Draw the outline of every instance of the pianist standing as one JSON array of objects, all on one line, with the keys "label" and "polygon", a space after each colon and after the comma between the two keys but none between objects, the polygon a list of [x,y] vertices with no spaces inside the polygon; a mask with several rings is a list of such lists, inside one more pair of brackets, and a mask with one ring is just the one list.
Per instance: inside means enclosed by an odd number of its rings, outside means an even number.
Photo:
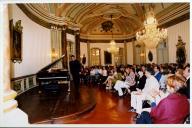
[{"label": "pianist standing", "polygon": [[71,75],[72,75],[75,88],[78,92],[79,89],[80,83],[80,77],[79,73],[81,68],[81,66],[80,62],[76,59],[74,55],[71,55],[71,59],[72,59],[69,64],[70,68]]}]

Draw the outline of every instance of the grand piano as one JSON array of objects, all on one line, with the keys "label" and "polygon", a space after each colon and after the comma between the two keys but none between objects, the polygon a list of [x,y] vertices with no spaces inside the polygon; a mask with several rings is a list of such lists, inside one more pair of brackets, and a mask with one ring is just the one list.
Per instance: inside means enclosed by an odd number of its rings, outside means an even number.
[{"label": "grand piano", "polygon": [[38,72],[37,71],[36,78],[38,83],[40,87],[41,91],[51,91],[55,92],[59,90],[61,86],[66,85],[67,83],[68,87],[68,92],[70,92],[70,76],[68,70],[66,69],[53,68],[54,66],[60,62],[61,62],[65,55],[63,55],[63,56],[53,62],[42,69]]}]

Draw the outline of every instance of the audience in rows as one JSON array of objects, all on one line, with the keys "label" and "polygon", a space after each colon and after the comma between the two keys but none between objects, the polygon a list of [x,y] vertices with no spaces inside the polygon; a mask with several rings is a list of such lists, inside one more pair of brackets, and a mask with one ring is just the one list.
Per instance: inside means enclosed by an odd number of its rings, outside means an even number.
[{"label": "audience in rows", "polygon": [[[156,65],[158,64],[135,65],[126,65],[128,66],[121,65],[116,67],[110,66],[96,66],[89,68],[88,67],[82,68],[81,77],[82,81],[85,84],[100,85],[98,86],[104,87],[108,90],[112,90],[112,92],[116,93],[119,97],[123,97],[127,94],[131,94],[131,101],[130,112],[136,112],[136,117],[137,123],[183,123],[185,117],[189,115],[189,110],[190,88],[190,65],[188,64],[184,67],[181,65],[176,64],[164,64]],[[147,102],[149,104],[148,108],[144,108],[143,104]]]}]

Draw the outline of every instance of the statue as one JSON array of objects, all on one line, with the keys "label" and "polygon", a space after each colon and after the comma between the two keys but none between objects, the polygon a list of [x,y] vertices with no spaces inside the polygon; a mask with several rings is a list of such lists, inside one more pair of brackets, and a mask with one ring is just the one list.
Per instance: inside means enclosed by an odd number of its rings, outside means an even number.
[{"label": "statue", "polygon": [[176,54],[177,59],[177,63],[182,65],[185,64],[186,60],[186,55],[185,44],[187,44],[183,42],[180,35],[179,37],[178,35],[178,42],[176,46],[177,47]]}]

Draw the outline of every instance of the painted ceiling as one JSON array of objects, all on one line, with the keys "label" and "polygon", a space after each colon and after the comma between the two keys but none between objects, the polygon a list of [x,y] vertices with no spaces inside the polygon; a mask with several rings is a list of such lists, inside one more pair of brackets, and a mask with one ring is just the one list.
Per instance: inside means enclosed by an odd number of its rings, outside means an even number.
[{"label": "painted ceiling", "polygon": [[[149,8],[149,6],[153,7],[157,21],[165,14],[171,10],[171,8],[173,8],[178,5],[174,3],[152,3],[154,4],[146,3],[147,4],[141,3],[117,3],[119,4],[113,3],[61,3],[48,3],[44,4],[34,4],[32,5],[37,6],[43,10],[51,15],[59,17],[63,17],[78,25],[80,29],[81,36],[95,36],[106,35],[110,36],[112,32],[114,36],[130,36],[134,35],[137,31],[143,28],[143,23],[145,19],[145,13]],[[107,21],[111,21],[113,24],[112,30],[110,31],[103,31],[102,24],[102,23]]]}]

